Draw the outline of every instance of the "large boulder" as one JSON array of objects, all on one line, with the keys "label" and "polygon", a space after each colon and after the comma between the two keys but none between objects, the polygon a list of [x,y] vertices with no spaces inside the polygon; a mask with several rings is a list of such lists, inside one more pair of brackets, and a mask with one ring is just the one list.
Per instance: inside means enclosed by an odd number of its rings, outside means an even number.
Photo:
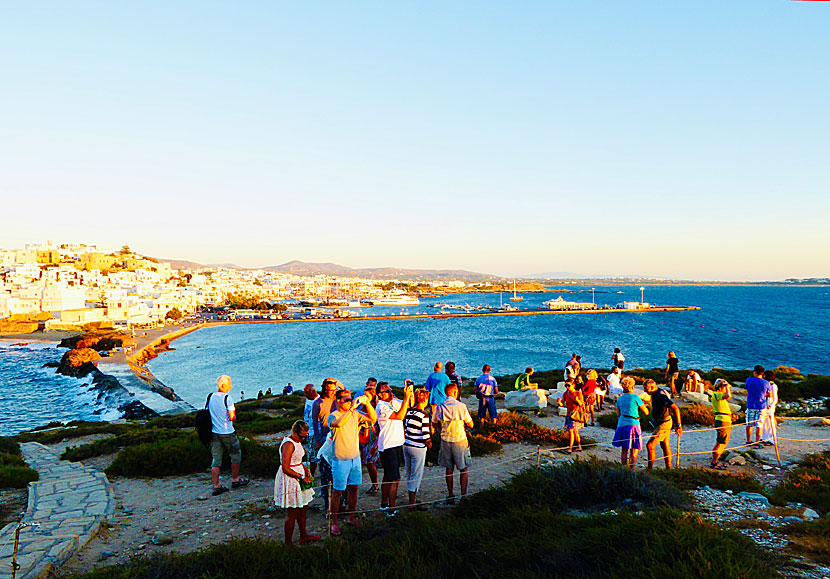
[{"label": "large boulder", "polygon": [[69,350],[63,355],[58,367],[57,372],[63,375],[75,377],[83,377],[90,373],[94,368],[94,362],[100,359],[100,355],[94,349],[88,348]]},{"label": "large boulder", "polygon": [[505,408],[509,410],[536,410],[544,408],[548,405],[547,395],[548,391],[541,389],[525,389],[522,390],[507,392],[505,396]]}]

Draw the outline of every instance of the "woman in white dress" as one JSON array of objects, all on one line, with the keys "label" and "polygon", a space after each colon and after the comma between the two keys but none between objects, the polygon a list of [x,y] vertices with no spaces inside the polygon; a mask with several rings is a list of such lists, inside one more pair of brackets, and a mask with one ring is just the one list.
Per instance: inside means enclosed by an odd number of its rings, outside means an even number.
[{"label": "woman in white dress", "polygon": [[307,467],[303,462],[305,451],[302,443],[308,437],[309,427],[304,421],[298,421],[293,424],[291,434],[283,440],[280,446],[281,465],[275,477],[274,496],[275,505],[287,509],[284,529],[285,543],[291,546],[295,522],[299,525],[300,535],[299,543],[305,543],[322,539],[319,535],[309,535],[306,530],[307,508],[313,497],[314,490],[311,486],[313,480]]},{"label": "woman in white dress", "polygon": [[777,425],[775,417],[775,411],[778,400],[778,387],[775,381],[776,377],[774,371],[768,369],[764,374],[763,378],[769,382],[771,387],[772,395],[767,401],[767,407],[764,411],[763,415],[762,430],[762,444],[769,446],[775,444]]}]

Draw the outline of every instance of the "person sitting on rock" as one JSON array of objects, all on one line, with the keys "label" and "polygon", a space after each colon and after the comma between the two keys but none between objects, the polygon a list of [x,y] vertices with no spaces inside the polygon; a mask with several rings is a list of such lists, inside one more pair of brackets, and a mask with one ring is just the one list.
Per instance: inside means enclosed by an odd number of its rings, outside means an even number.
[{"label": "person sitting on rock", "polygon": [[525,389],[533,389],[538,388],[538,384],[530,381],[534,371],[534,367],[527,367],[524,373],[520,374],[515,381],[514,386],[516,390]]},{"label": "person sitting on rock", "polygon": [[686,377],[684,387],[685,392],[691,392],[704,393],[704,385],[703,380],[699,374],[691,368]]}]

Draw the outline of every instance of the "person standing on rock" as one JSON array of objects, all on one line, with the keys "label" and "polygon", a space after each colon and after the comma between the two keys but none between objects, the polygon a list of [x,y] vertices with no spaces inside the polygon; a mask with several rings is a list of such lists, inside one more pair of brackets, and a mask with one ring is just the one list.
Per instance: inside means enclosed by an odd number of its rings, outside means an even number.
[{"label": "person standing on rock", "polygon": [[712,459],[709,467],[724,470],[725,466],[719,463],[720,458],[730,439],[732,426],[732,412],[727,401],[731,398],[730,384],[725,380],[721,379],[717,379],[713,386],[713,391],[710,398],[714,414],[714,426],[717,431],[716,443],[713,449]]},{"label": "person standing on rock", "polygon": [[625,356],[621,352],[621,348],[615,348],[612,357],[613,366],[619,368],[621,372],[624,370]]},{"label": "person standing on rock", "polygon": [[671,390],[671,395],[673,398],[679,396],[677,389],[676,383],[679,377],[679,361],[674,352],[669,350],[666,365],[665,378]]},{"label": "person standing on rock", "polygon": [[448,493],[447,504],[455,504],[455,498],[453,490],[453,477],[454,469],[458,469],[460,473],[461,499],[465,500],[467,495],[468,481],[468,469],[472,462],[465,426],[473,428],[474,424],[466,405],[456,399],[459,395],[458,388],[455,384],[449,384],[446,389],[447,397],[442,404],[437,407],[432,420],[436,430],[440,433],[441,445],[439,452],[438,465],[445,467],[445,477]]},{"label": "person standing on rock", "polygon": [[207,406],[211,417],[212,427],[211,454],[212,458],[211,469],[211,474],[213,486],[213,497],[228,491],[228,487],[220,486],[220,471],[224,452],[228,452],[231,462],[232,479],[231,488],[238,488],[248,484],[250,480],[239,476],[241,457],[241,450],[239,440],[232,423],[236,420],[235,406],[229,392],[232,386],[231,378],[224,374],[217,379],[218,392],[210,394]]},{"label": "person standing on rock", "polygon": [[496,423],[497,414],[495,396],[499,393],[498,384],[495,378],[490,375],[491,367],[485,364],[482,369],[482,375],[476,379],[475,385],[475,389],[478,400],[478,418],[483,422],[488,421],[489,414],[489,422]]},{"label": "person standing on rock", "polygon": [[648,468],[652,470],[656,457],[656,448],[659,442],[664,453],[666,469],[671,469],[672,455],[670,441],[670,435],[673,425],[678,437],[682,435],[681,417],[679,408],[666,393],[665,391],[659,388],[654,380],[649,379],[644,382],[644,391],[651,396],[653,433],[647,442]]}]

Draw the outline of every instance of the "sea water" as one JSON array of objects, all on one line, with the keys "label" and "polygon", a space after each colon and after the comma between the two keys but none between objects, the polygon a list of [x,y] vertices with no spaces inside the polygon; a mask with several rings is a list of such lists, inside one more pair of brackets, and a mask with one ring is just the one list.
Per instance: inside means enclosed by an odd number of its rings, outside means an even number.
[{"label": "sea water", "polygon": [[[682,368],[748,368],[760,363],[768,368],[782,364],[796,367],[803,373],[830,374],[830,287],[677,286],[647,286],[643,295],[645,301],[662,305],[700,305],[700,311],[471,317],[454,319],[335,321],[314,323],[233,325],[205,328],[174,341],[174,351],[164,352],[149,365],[156,376],[194,406],[200,407],[220,374],[230,374],[234,384],[233,395],[238,399],[241,390],[249,398],[268,388],[278,394],[288,382],[299,389],[306,383],[320,384],[327,375],[337,377],[349,387],[362,387],[369,375],[401,386],[406,377],[422,384],[436,361],[455,361],[462,376],[478,376],[484,363],[492,365],[495,375],[517,373],[530,364],[538,370],[562,369],[573,351],[583,356],[583,367],[609,368],[614,347],[621,348],[626,357],[626,367],[664,367],[668,350],[676,352]],[[57,420],[113,418],[117,411],[100,407],[88,389],[89,380],[62,377],[42,364],[58,361],[64,351],[46,343],[22,347],[0,342],[0,435],[7,435]],[[360,313],[438,313],[433,303],[499,306],[500,294],[460,294],[422,301],[420,306],[404,308],[373,308]],[[590,288],[570,287],[584,293],[523,294],[525,301],[513,303],[521,308],[532,308],[560,295],[570,301],[592,301]],[[639,287],[596,288],[595,303],[613,305],[624,300],[640,301]],[[505,293],[500,298],[506,304],[511,294]]]},{"label": "sea water", "polygon": [[[700,311],[474,317],[445,319],[339,321],[293,324],[261,324],[211,327],[192,333],[174,342],[175,351],[167,352],[149,364],[155,375],[191,404],[200,405],[220,374],[231,375],[236,397],[243,390],[247,398],[269,388],[278,394],[289,381],[296,390],[307,383],[319,385],[326,376],[334,376],[351,388],[361,388],[369,375],[400,386],[407,377],[423,384],[436,361],[454,361],[460,374],[467,377],[479,376],[483,363],[491,365],[495,375],[522,372],[528,365],[540,370],[563,368],[573,352],[583,356],[583,368],[609,368],[614,347],[619,347],[626,356],[626,367],[665,367],[668,350],[676,352],[682,368],[748,368],[760,363],[767,367],[790,365],[805,373],[830,373],[830,287],[650,286],[643,291],[644,301],[664,305],[700,305]],[[513,294],[494,294],[463,294],[421,301],[421,306],[405,308],[408,313],[438,313],[429,303],[440,303],[497,305]],[[594,292],[595,303],[614,305],[624,300],[640,301],[640,289],[628,286]],[[527,294],[517,306],[530,309],[561,294]],[[590,287],[587,292],[561,295],[568,301],[592,301]],[[372,308],[383,313],[399,313],[401,308]]]}]

